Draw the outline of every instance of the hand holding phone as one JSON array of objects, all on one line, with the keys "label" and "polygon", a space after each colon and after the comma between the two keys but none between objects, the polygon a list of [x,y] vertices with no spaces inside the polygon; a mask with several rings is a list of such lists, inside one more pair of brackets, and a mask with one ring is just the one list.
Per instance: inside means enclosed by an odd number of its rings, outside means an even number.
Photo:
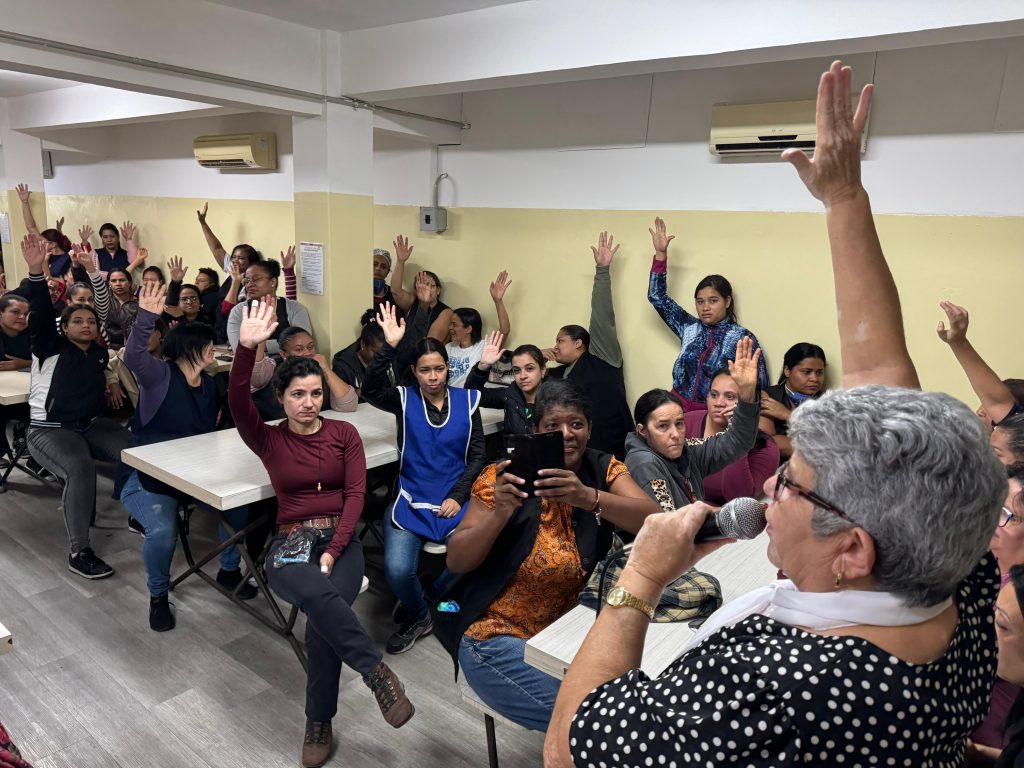
[{"label": "hand holding phone", "polygon": [[526,434],[510,434],[505,436],[505,456],[510,462],[504,471],[523,479],[524,483],[518,488],[529,495],[535,495],[535,484],[538,478],[538,472],[542,469],[562,469],[564,465],[564,441],[560,431],[542,433]]}]

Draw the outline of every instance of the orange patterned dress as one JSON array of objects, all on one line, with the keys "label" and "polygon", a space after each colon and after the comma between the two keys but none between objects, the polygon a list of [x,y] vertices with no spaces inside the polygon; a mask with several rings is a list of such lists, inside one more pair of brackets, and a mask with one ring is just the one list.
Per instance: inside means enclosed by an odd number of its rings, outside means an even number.
[{"label": "orange patterned dress", "polygon": [[[499,635],[509,635],[523,639],[529,639],[573,608],[587,579],[578,551],[572,521],[572,507],[568,504],[545,500],[541,502],[540,524],[532,550],[511,580],[481,616],[466,632],[467,637],[480,641]],[[477,477],[472,494],[489,508],[494,509],[495,465],[490,465]],[[609,465],[606,480],[608,488],[620,476],[629,474],[625,464],[613,458]]]}]

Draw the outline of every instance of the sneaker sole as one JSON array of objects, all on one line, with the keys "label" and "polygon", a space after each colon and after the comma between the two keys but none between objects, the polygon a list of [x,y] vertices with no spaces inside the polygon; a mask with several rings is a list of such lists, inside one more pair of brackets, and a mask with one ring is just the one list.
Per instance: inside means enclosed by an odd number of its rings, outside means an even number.
[{"label": "sneaker sole", "polygon": [[419,639],[426,637],[433,633],[432,625],[429,629],[421,633],[406,646],[399,650],[391,650],[386,647],[386,652],[391,655],[398,655],[406,652],[412,648]]},{"label": "sneaker sole", "polygon": [[75,568],[69,563],[68,570],[88,580],[97,580],[107,578],[115,574],[115,572],[112,568],[110,571],[100,574],[88,574]]}]

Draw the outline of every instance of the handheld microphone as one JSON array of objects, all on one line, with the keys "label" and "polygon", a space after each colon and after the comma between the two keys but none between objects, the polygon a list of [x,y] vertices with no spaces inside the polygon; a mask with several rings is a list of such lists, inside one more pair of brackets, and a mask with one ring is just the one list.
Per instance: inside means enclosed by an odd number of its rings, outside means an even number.
[{"label": "handheld microphone", "polygon": [[719,540],[728,538],[741,539],[754,539],[767,527],[765,512],[767,505],[747,496],[728,501],[716,514],[709,514],[695,537],[694,542]]}]

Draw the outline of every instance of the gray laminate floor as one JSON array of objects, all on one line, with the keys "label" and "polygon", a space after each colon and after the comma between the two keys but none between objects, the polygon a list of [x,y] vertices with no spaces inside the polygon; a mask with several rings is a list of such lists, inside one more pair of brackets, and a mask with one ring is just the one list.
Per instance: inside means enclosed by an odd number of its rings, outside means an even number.
[{"label": "gray laminate floor", "polygon": [[[111,579],[89,582],[67,571],[67,540],[57,486],[44,485],[16,471],[7,493],[0,495],[0,621],[14,634],[14,650],[0,657],[0,717],[35,768],[269,768],[297,766],[304,721],[304,673],[288,643],[197,579],[186,582],[171,594],[177,610],[177,629],[161,634],[150,631],[140,537],[126,531],[127,512],[110,498],[110,477],[99,477],[97,526],[92,533],[92,547],[118,571]],[[453,680],[451,660],[432,636],[405,654],[387,659],[405,684],[417,711],[412,721],[396,732],[383,721],[368,688],[346,667],[334,729],[338,746],[329,766],[395,766],[453,768],[488,765],[483,717],[463,703]],[[726,601],[771,580],[776,570],[766,559],[764,536],[717,550],[699,566],[721,580]],[[374,539],[367,537],[366,555],[371,588],[355,602],[366,629],[381,647],[392,629],[390,616],[393,600],[386,588]],[[505,767],[541,765],[542,735],[497,724],[498,756]],[[192,543],[197,552],[210,547],[216,534],[213,519],[199,511],[193,517]],[[185,568],[179,551],[173,573]]]},{"label": "gray laminate floor", "polygon": [[[118,570],[112,578],[91,583],[67,571],[67,539],[56,486],[44,486],[16,471],[7,493],[0,496],[0,621],[14,634],[14,650],[0,657],[0,717],[35,768],[233,768],[297,766],[303,726],[304,674],[288,643],[198,580],[186,582],[171,595],[177,610],[177,629],[161,635],[150,631],[140,537],[126,531],[126,511],[109,498],[111,479],[100,477],[97,526],[92,533],[93,548]],[[384,722],[368,689],[346,668],[334,728],[338,745],[330,766],[405,766],[450,768],[488,765],[482,717],[463,704],[453,679],[451,661],[433,637],[418,642],[407,654],[387,658],[405,684],[418,712],[410,723],[396,731]],[[367,539],[369,588],[355,606],[371,636],[382,646],[389,632],[392,602],[379,569],[379,554]],[[505,766],[540,765],[542,735],[497,725],[499,758]],[[214,523],[198,512],[193,519],[193,539],[198,550],[213,540]],[[173,572],[184,566],[179,552]]]}]

